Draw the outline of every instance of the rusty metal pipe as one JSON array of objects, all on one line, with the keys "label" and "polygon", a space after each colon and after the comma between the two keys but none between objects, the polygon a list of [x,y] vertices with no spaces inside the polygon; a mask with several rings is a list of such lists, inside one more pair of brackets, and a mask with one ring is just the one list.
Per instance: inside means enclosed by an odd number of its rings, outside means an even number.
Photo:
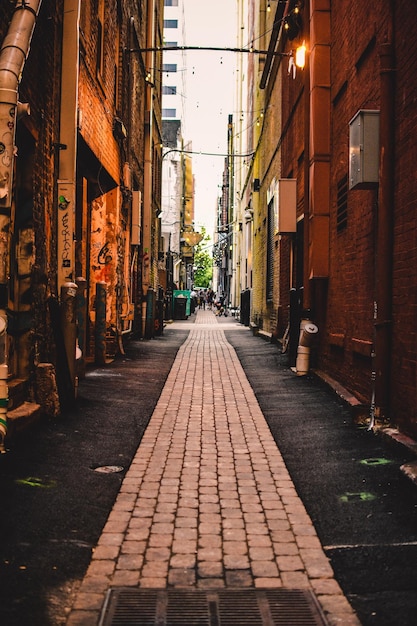
[{"label": "rusty metal pipe", "polygon": [[[0,284],[7,285],[8,277],[8,272],[10,213],[13,185],[12,180],[15,150],[15,139],[16,121],[18,114],[18,87],[25,62],[29,52],[31,40],[42,0],[17,0],[14,12],[7,33],[0,50],[0,206],[3,210],[0,216]],[[0,384],[0,452],[4,452],[4,440],[7,434],[8,374],[7,356],[4,352],[4,361],[1,365]],[[4,320],[4,339],[7,331],[7,314],[5,310],[0,310],[0,320]],[[4,301],[0,306],[6,307]]]},{"label": "rusty metal pipe", "polygon": [[[15,10],[6,36],[0,51],[0,153],[1,157],[0,164],[0,206],[4,208],[10,208],[12,199],[12,179],[14,155],[14,146],[18,99],[18,87],[24,65],[30,49],[30,44],[41,3],[41,0],[17,0]],[[0,282],[5,283],[7,272],[4,267],[0,267]],[[2,234],[6,231],[2,223],[1,228]]]}]

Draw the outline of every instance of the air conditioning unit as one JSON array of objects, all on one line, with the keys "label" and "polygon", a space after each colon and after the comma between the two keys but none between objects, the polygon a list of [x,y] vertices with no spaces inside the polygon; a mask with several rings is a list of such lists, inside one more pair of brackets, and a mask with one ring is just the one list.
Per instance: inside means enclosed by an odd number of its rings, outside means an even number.
[{"label": "air conditioning unit", "polygon": [[378,110],[359,110],[349,123],[349,189],[365,189],[374,187],[379,181],[379,116],[380,114]]}]

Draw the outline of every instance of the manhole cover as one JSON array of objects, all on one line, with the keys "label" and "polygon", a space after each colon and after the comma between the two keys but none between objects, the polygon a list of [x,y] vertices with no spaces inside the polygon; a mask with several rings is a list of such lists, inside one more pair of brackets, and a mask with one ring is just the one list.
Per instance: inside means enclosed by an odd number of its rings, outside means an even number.
[{"label": "manhole cover", "polygon": [[221,590],[199,590],[155,589],[151,590],[145,589],[120,588],[109,591],[100,626],[327,626],[324,617],[313,594],[307,590],[267,589]]},{"label": "manhole cover", "polygon": [[124,470],[124,467],[115,465],[105,465],[103,466],[93,467],[92,469],[96,472],[105,474],[121,472]]}]

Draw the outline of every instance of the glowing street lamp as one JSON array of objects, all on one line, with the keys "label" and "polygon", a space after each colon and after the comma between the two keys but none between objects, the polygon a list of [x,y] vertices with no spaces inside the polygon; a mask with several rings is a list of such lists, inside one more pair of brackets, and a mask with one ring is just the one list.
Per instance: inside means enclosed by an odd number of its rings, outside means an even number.
[{"label": "glowing street lamp", "polygon": [[304,41],[303,44],[296,49],[295,54],[295,63],[297,67],[302,69],[305,67],[306,53],[306,47]]}]

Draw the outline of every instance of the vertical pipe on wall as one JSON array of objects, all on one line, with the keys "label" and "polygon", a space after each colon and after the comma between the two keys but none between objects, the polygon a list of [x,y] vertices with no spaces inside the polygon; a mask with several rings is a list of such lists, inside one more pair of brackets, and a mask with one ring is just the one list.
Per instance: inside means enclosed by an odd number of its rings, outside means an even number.
[{"label": "vertical pipe on wall", "polygon": [[107,292],[107,284],[103,281],[98,281],[96,284],[95,315],[95,364],[100,365],[106,365],[106,336],[107,326],[106,322]]},{"label": "vertical pipe on wall", "polygon": [[0,451],[4,451],[4,439],[7,433],[8,375],[7,350],[7,315],[6,311],[7,301],[7,289],[9,269],[9,246],[10,214],[12,202],[14,157],[15,153],[15,137],[18,102],[18,88],[26,59],[29,53],[31,39],[41,4],[41,0],[17,0],[11,21],[0,51],[0,153],[1,157],[0,166],[0,321],[4,358],[1,362],[0,381]]},{"label": "vertical pipe on wall", "polygon": [[77,386],[76,381],[76,336],[77,332],[76,315],[76,299],[77,287],[76,283],[68,282],[61,286],[61,304],[60,308],[61,316],[61,325],[66,354],[68,369],[70,376],[72,388],[75,396],[75,390]]},{"label": "vertical pipe on wall", "polygon": [[75,252],[74,241],[75,219],[76,175],[77,120],[78,112],[79,41],[79,28],[80,0],[64,0],[64,7],[62,53],[61,84],[60,136],[59,141],[59,170],[57,188],[58,203],[57,219],[58,291],[68,280],[73,281],[75,277]]},{"label": "vertical pipe on wall", "polygon": [[[303,226],[303,244],[304,248],[302,257],[303,259],[303,290],[305,297],[305,306],[310,309],[310,293],[308,288],[310,272],[310,198],[310,82],[310,55],[306,55],[306,63],[304,69],[304,187],[303,192],[304,196],[303,201],[304,205]],[[309,3],[307,1],[305,11],[309,15],[310,10]],[[298,288],[302,285],[297,285],[290,284],[290,288],[293,287]],[[300,275],[298,269],[296,274]]]},{"label": "vertical pipe on wall", "polygon": [[[152,252],[151,248],[152,214],[152,187],[153,177],[152,173],[153,157],[153,88],[154,81],[146,76],[145,97],[145,124],[144,147],[144,182],[142,227],[142,337],[144,337],[146,332],[147,306],[147,294],[148,290],[151,285],[151,274]],[[155,28],[155,0],[147,0],[147,27],[146,44],[145,71],[150,72],[155,70],[154,53],[151,49],[155,46],[154,38]]]},{"label": "vertical pipe on wall", "polygon": [[392,279],[393,245],[394,176],[395,170],[394,158],[395,130],[393,122],[395,111],[395,65],[392,27],[388,34],[387,41],[381,44],[379,52],[380,58],[380,82],[381,96],[380,119],[380,164],[377,233],[375,303],[375,417],[382,420],[388,416],[390,397],[390,375],[392,328]]}]

